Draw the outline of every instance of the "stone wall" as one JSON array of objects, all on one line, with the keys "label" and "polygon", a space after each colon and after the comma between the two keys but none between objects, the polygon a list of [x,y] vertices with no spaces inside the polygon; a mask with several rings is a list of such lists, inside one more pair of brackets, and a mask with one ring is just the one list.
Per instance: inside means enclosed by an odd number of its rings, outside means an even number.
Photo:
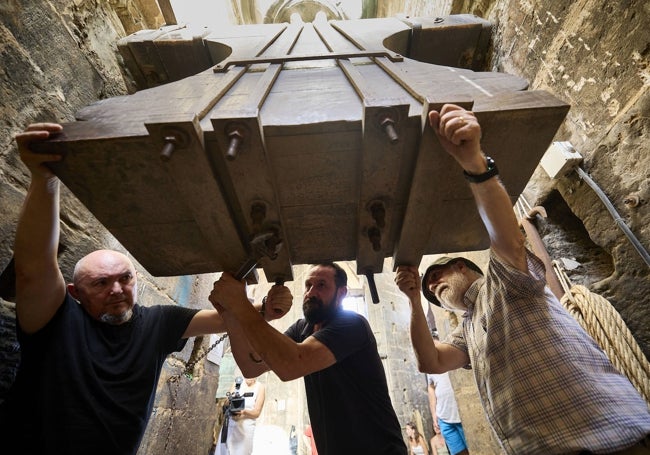
[{"label": "stone wall", "polygon": [[[650,70],[648,66],[650,49],[650,7],[643,1],[610,2],[594,0],[584,0],[570,3],[539,1],[493,2],[487,18],[498,25],[495,31],[493,70],[517,74],[530,81],[531,89],[547,90],[571,104],[571,110],[556,137],[557,141],[570,141],[584,159],[581,166],[605,193],[624,222],[647,252],[650,245],[650,155],[648,151],[648,136],[650,128]],[[551,219],[566,204],[581,222],[592,244],[589,250],[574,250],[572,245],[558,240],[563,236],[561,222],[544,235],[553,259],[571,256],[583,265],[569,276],[575,284],[582,284],[609,300],[623,317],[646,355],[650,355],[650,265],[645,262],[592,189],[574,172],[562,179],[550,180],[540,166],[524,192],[531,204],[545,206]],[[608,255],[609,274],[602,276],[601,265]],[[598,280],[590,277],[592,265]],[[559,192],[562,198],[552,197],[553,190]],[[639,204],[630,203],[637,196]]]},{"label": "stone wall", "polygon": [[[650,8],[642,1],[611,2],[601,1],[554,2],[547,0],[509,2],[497,1],[464,2],[469,4],[463,12],[480,15],[494,24],[492,70],[516,74],[530,81],[530,89],[546,90],[571,104],[571,109],[555,140],[570,141],[584,159],[581,165],[607,196],[620,216],[647,252],[650,245],[650,157],[648,143],[650,124],[649,86]],[[540,165],[523,194],[531,206],[543,206],[549,217],[534,220],[551,259],[572,258],[581,266],[565,272],[573,284],[581,284],[607,299],[621,315],[647,357],[650,353],[650,269],[595,193],[575,172],[552,181]],[[460,396],[461,412],[471,415],[473,399],[465,400]]]},{"label": "stone wall", "polygon": [[[13,137],[28,124],[41,121],[73,121],[75,112],[99,99],[125,94],[129,91],[128,78],[124,79],[116,44],[118,39],[127,35],[122,20],[130,18],[126,28],[159,25],[155,17],[144,20],[150,13],[139,8],[156,4],[155,0],[144,0],[137,2],[106,2],[71,0],[54,0],[39,2],[4,2],[0,7],[1,64],[0,69],[0,115],[3,120],[0,130],[0,261],[0,332],[4,335],[1,339],[0,401],[4,395],[14,375],[18,354],[15,350],[15,338],[10,336],[14,323],[13,316],[12,249],[16,223],[29,178],[28,172],[18,158]],[[146,453],[163,453],[167,435],[189,449],[186,453],[205,453],[211,442],[211,428],[215,414],[213,402],[201,398],[215,393],[219,376],[203,363],[197,366],[194,381],[180,382],[178,393],[182,398],[193,397],[195,401],[172,401],[166,389],[170,387],[167,378],[180,374],[196,343],[191,339],[184,351],[166,363],[157,397],[155,414],[150,422],[154,432],[154,449]],[[61,207],[62,225],[59,259],[66,280],[70,280],[74,263],[85,254],[100,247],[125,250],[63,186]],[[139,301],[143,304],[166,303],[198,307],[207,307],[207,297],[214,277],[206,276],[199,280],[189,277],[159,279],[151,276],[135,261],[140,285]],[[207,347],[207,340],[197,339],[197,352]],[[179,416],[178,424],[170,428],[168,416]],[[192,410],[190,419],[183,418],[188,408]],[[145,452],[152,446],[143,444]],[[191,428],[190,437],[184,424]]]}]

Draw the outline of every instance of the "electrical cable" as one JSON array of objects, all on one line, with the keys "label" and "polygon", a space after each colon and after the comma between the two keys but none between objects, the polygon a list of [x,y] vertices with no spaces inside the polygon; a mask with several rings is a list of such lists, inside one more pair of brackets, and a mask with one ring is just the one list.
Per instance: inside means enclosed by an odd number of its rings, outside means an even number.
[{"label": "electrical cable", "polygon": [[624,221],[606,195],[583,169],[578,166],[575,169],[579,176],[593,189],[604,204],[616,223],[623,231],[642,258],[648,267],[650,267],[650,255]]}]

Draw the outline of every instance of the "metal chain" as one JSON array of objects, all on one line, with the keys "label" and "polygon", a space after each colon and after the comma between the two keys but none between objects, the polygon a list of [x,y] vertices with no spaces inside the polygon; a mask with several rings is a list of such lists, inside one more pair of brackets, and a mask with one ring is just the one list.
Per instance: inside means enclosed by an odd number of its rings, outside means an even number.
[{"label": "metal chain", "polygon": [[201,355],[197,356],[194,360],[187,363],[185,368],[182,374],[184,374],[189,380],[193,379],[193,371],[195,365],[209,354],[209,352],[228,337],[228,333],[225,333],[220,337],[205,351]]},{"label": "metal chain", "polygon": [[[182,374],[178,375],[172,376],[167,380],[171,397],[170,410],[175,410],[176,408],[177,399],[180,383],[179,385],[179,380]],[[163,453],[167,453],[167,449],[169,445],[173,427],[174,421],[174,417],[173,412],[170,411],[169,416],[169,420],[168,422]]]},{"label": "metal chain", "polygon": [[[220,337],[202,354],[192,361],[186,363],[184,369],[181,373],[171,376],[166,380],[169,387],[169,392],[171,397],[170,404],[170,409],[175,411],[180,384],[180,378],[184,376],[191,380],[194,378],[192,373],[195,365],[206,356],[214,348],[227,338],[228,334],[226,333]],[[174,422],[174,417],[173,413],[170,413],[163,453],[167,453],[167,449],[169,445]],[[176,356],[175,359],[180,360]]]}]

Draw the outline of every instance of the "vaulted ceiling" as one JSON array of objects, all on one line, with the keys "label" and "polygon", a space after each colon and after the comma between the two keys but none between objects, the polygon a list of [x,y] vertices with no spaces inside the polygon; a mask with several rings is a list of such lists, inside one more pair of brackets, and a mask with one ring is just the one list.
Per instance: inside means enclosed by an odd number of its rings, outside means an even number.
[{"label": "vaulted ceiling", "polygon": [[[217,3],[206,0],[171,0],[170,3],[179,22],[206,22],[213,21],[222,22],[227,18],[230,23],[242,25],[247,24],[305,22],[314,22],[318,16],[326,20],[339,20],[384,17],[392,15],[404,9],[403,1],[385,1],[380,3],[376,0],[232,0]],[[213,11],[212,16],[206,15],[206,11]]]}]

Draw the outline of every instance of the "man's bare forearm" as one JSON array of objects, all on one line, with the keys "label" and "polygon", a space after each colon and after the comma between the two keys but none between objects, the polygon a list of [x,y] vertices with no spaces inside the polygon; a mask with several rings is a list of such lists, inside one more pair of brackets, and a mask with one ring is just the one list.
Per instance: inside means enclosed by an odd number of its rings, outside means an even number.
[{"label": "man's bare forearm", "polygon": [[59,238],[59,199],[60,185],[57,177],[45,178],[36,175],[31,183],[23,205],[17,226],[15,238],[14,253],[17,268],[22,273],[42,273],[44,267],[55,267],[58,271],[58,266],[56,261]]},{"label": "man's bare forearm", "polygon": [[[255,355],[260,357],[247,361],[261,361],[265,363],[267,368],[273,370],[282,381],[294,379],[303,375],[297,373],[297,367],[300,363],[299,345],[294,341],[264,321],[260,314],[256,312],[252,305],[238,307],[233,315],[239,325],[238,332],[242,334]],[[230,316],[224,320],[230,325]],[[249,356],[241,351],[240,356]]]},{"label": "man's bare forearm", "polygon": [[411,340],[414,349],[419,371],[427,373],[437,372],[439,367],[438,362],[438,355],[422,307],[420,298],[419,297],[409,300],[411,307],[410,332]]},{"label": "man's bare forearm", "polygon": [[242,327],[238,320],[225,311],[222,315],[230,341],[230,344],[233,356],[243,375],[249,378],[256,377],[270,369],[250,344]]},{"label": "man's bare forearm", "polygon": [[476,202],[478,211],[490,237],[491,247],[498,256],[523,272],[527,270],[526,258],[524,246],[524,237],[519,227],[510,198],[504,186],[496,176],[484,182],[470,185],[473,194]]},{"label": "man's bare forearm", "polygon": [[29,188],[16,230],[14,253],[16,273],[16,310],[22,329],[28,333],[32,333],[40,329],[49,321],[63,301],[65,293],[65,282],[58,266],[57,255],[59,236],[59,180],[55,177],[46,179],[36,175]]}]

